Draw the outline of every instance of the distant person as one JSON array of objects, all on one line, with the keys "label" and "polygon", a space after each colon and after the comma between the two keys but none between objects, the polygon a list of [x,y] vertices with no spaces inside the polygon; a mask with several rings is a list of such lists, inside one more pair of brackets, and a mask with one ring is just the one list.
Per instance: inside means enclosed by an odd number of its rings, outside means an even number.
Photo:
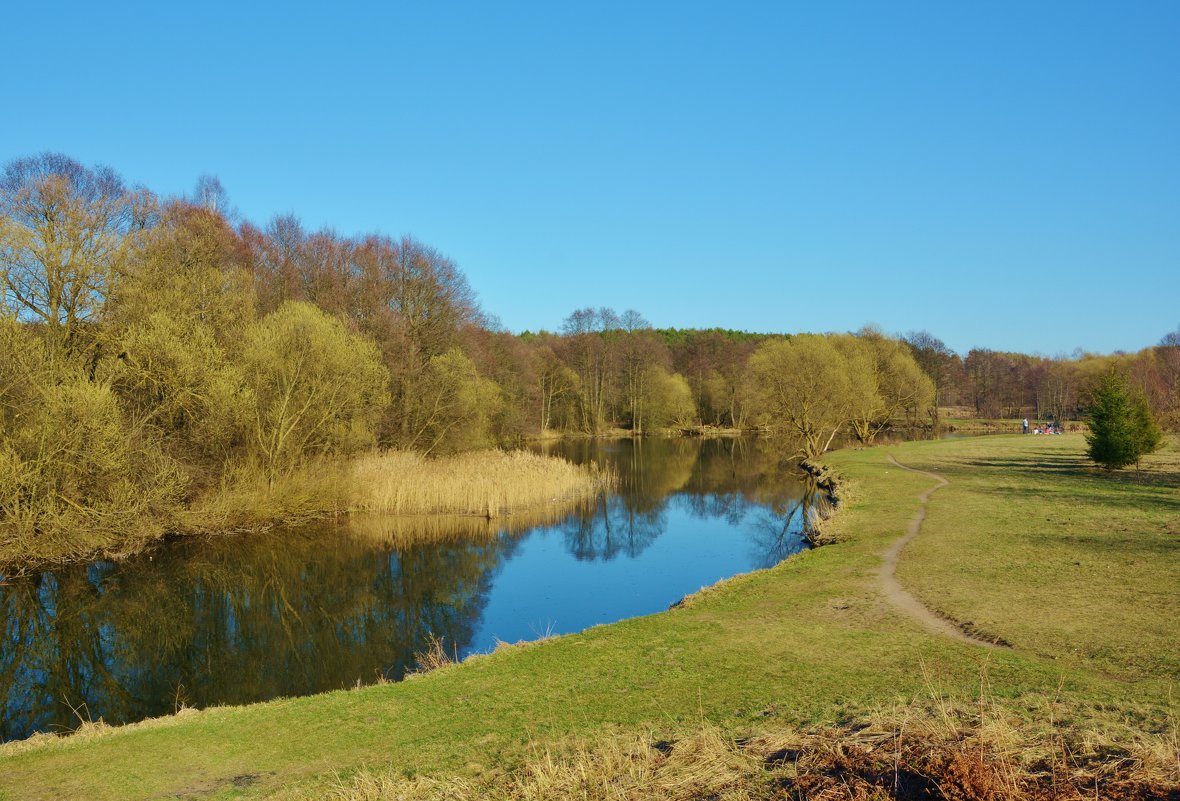
[{"label": "distant person", "polygon": [[1022,423],[1023,429],[1022,433],[1027,435],[1029,432],[1029,422],[1027,418],[1024,418]]}]

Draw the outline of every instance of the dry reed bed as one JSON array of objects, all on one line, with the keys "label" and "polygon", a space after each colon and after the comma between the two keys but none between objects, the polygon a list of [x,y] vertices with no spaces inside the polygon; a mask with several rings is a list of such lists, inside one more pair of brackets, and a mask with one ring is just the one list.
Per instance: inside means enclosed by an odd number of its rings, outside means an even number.
[{"label": "dry reed bed", "polygon": [[1150,737],[1138,736],[1126,749],[1087,741],[1091,733],[1072,743],[1066,735],[1029,734],[998,716],[986,720],[942,717],[935,711],[910,708],[870,722],[808,730],[765,728],[748,737],[734,738],[709,723],[677,740],[659,740],[652,736],[609,737],[593,743],[578,743],[560,750],[537,750],[521,767],[477,771],[472,778],[405,778],[397,773],[366,768],[347,777],[338,777],[329,797],[338,801],[477,801],[696,801],[703,798],[721,801],[874,801],[885,799],[968,801],[1022,801],[1104,799],[1112,801],[1174,801],[1180,796],[1180,762],[1175,730]]},{"label": "dry reed bed", "polygon": [[[576,465],[561,458],[522,451],[487,450],[432,458],[405,451],[386,451],[344,460],[320,460],[309,463],[271,483],[246,465],[217,492],[200,500],[181,520],[183,529],[201,531],[252,530],[273,522],[286,523],[338,513],[359,513],[363,528],[389,541],[412,541],[416,532],[431,540],[434,533],[455,530],[441,516],[493,519],[508,515],[535,520],[538,524],[554,522],[578,502],[589,502],[617,480],[610,471]],[[378,516],[439,516],[439,524],[381,521]]]},{"label": "dry reed bed", "polygon": [[343,513],[358,513],[358,530],[385,543],[400,544],[517,532],[532,526],[555,523],[580,504],[591,503],[602,490],[618,482],[613,470],[576,465],[562,458],[521,451],[489,450],[428,458],[414,452],[390,451],[346,459],[323,458],[309,461],[271,483],[254,464],[242,464],[227,472],[219,487],[165,517],[120,521],[117,529],[81,538],[83,544],[70,544],[69,538],[85,528],[79,522],[48,527],[35,539],[21,543],[17,524],[0,523],[0,570],[12,577],[49,566],[101,558],[121,559],[139,553],[156,543],[167,533],[246,533]]},{"label": "dry reed bed", "polygon": [[375,512],[397,515],[447,514],[476,515],[492,518],[522,510],[587,498],[597,494],[610,477],[601,471],[576,465],[561,458],[520,451],[482,451],[437,458],[428,458],[414,452],[392,451],[360,458],[352,465],[347,505],[350,511]]}]

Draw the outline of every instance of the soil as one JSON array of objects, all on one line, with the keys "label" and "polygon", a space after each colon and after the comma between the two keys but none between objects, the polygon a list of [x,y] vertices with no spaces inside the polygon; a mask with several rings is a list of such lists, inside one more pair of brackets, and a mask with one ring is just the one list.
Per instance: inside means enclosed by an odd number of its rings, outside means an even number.
[{"label": "soil", "polygon": [[879,577],[885,597],[898,609],[937,633],[965,642],[988,648],[1000,647],[1007,644],[1000,640],[971,633],[975,629],[965,630],[964,625],[948,620],[926,606],[902,586],[896,576],[896,569],[902,552],[907,544],[920,533],[931,495],[939,489],[949,485],[949,481],[940,474],[915,469],[902,464],[890,454],[889,461],[898,468],[926,476],[936,481],[936,485],[919,494],[920,507],[908,526],[905,534],[893,543],[885,553],[879,573]]}]

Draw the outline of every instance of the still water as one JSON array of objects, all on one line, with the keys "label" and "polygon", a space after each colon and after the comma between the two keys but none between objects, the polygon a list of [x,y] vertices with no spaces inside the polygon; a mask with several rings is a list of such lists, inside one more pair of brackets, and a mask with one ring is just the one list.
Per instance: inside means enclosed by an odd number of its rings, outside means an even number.
[{"label": "still water", "polygon": [[776,563],[806,546],[802,525],[820,503],[799,472],[750,440],[670,440],[562,443],[547,450],[576,462],[612,463],[620,478],[618,488],[582,509],[530,519],[355,519],[257,535],[182,539],[135,559],[70,567],[0,583],[4,627],[0,650],[0,740],[74,728],[82,719],[121,723],[173,712],[182,705],[238,704],[402,678],[433,635],[460,657],[493,649],[499,641],[530,640],[663,610],[685,595],[731,575]]}]

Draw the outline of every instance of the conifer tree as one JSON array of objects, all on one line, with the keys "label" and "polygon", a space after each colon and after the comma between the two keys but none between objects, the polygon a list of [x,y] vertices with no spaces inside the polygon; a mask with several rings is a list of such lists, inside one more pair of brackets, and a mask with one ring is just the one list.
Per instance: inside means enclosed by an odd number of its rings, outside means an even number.
[{"label": "conifer tree", "polygon": [[1159,448],[1162,443],[1163,436],[1160,428],[1155,420],[1145,396],[1139,394],[1135,401],[1132,413],[1132,429],[1136,442],[1136,464],[1138,468],[1139,457],[1153,452]]},{"label": "conifer tree", "polygon": [[1113,370],[1104,376],[1094,395],[1094,402],[1090,412],[1090,433],[1086,435],[1089,457],[1107,469],[1118,469],[1138,462],[1140,457],[1157,449],[1162,439],[1161,433],[1152,416],[1145,398],[1133,395],[1124,376]]}]

